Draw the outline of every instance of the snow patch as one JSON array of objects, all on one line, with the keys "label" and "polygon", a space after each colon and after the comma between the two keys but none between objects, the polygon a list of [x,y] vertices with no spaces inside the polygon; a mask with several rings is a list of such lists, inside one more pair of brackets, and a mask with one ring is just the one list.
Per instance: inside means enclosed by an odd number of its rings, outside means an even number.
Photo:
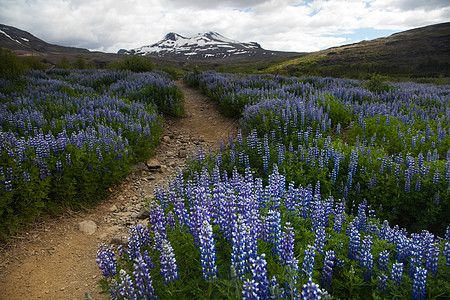
[{"label": "snow patch", "polygon": [[14,39],[5,32],[1,30],[0,29],[0,33],[4,34],[5,36],[14,41],[20,44],[21,44],[21,42],[15,39]]}]

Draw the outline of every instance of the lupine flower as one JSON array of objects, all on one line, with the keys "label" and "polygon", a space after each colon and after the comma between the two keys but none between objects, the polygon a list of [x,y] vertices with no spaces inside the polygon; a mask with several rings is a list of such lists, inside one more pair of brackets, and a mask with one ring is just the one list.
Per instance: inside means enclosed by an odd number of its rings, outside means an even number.
[{"label": "lupine flower", "polygon": [[301,298],[304,299],[312,300],[321,299],[322,291],[319,287],[318,285],[313,282],[311,277],[309,277],[308,281],[302,288]]},{"label": "lupine flower", "polygon": [[378,266],[381,271],[387,272],[387,266],[389,262],[389,252],[386,250],[382,250],[384,251],[380,252]]},{"label": "lupine flower", "polygon": [[440,252],[439,248],[435,246],[436,247],[431,247],[427,256],[426,255],[425,267],[427,270],[432,276],[436,276],[437,275],[438,267],[439,256]]},{"label": "lupine flower", "polygon": [[127,274],[125,270],[121,269],[119,272],[120,280],[121,281],[118,287],[118,294],[126,299],[137,299],[136,290],[135,291],[135,286],[129,274]]},{"label": "lupine flower", "polygon": [[364,239],[362,244],[360,256],[359,258],[361,262],[362,267],[366,269],[364,275],[364,280],[366,281],[370,281],[373,271],[373,256],[371,252],[371,245],[373,244],[372,240],[372,236],[368,235]]},{"label": "lupine flower", "polygon": [[246,227],[243,219],[241,215],[239,215],[234,225],[232,232],[232,243],[231,266],[235,271],[237,276],[241,281],[244,279],[244,275],[247,270],[248,266],[247,257],[248,259],[247,246],[247,242],[248,240],[246,234]]},{"label": "lupine flower", "polygon": [[101,244],[98,246],[97,257],[97,263],[102,271],[104,277],[108,278],[116,274],[117,274],[117,260],[115,259],[115,255],[113,250],[111,246],[107,246],[106,244]]},{"label": "lupine flower", "polygon": [[294,232],[292,227],[291,227],[289,222],[287,222],[285,226],[285,230],[282,234],[281,240],[280,259],[284,266],[292,264],[294,260]]},{"label": "lupine flower", "polygon": [[303,260],[302,269],[302,277],[303,277],[307,278],[312,277],[312,273],[314,268],[315,256],[315,250],[314,246],[308,245],[306,250],[305,248],[305,255]]},{"label": "lupine flower", "polygon": [[277,295],[279,295],[279,286],[277,280],[278,279],[274,276],[273,276],[270,282],[269,293],[269,299],[273,300],[277,299]]},{"label": "lupine flower", "polygon": [[377,289],[383,292],[387,290],[387,281],[388,277],[383,273],[382,274],[378,276],[377,287]]},{"label": "lupine flower", "polygon": [[243,284],[242,297],[242,299],[247,300],[253,300],[260,299],[257,293],[257,288],[258,290],[257,283],[255,280],[246,279]]},{"label": "lupine flower", "polygon": [[413,277],[415,272],[416,272],[416,267],[418,267],[421,265],[423,254],[423,250],[419,240],[416,240],[421,238],[418,237],[414,240],[415,235],[413,235],[413,239],[411,245],[411,249],[410,254],[411,252],[410,263],[410,276]]},{"label": "lupine flower", "polygon": [[142,225],[137,225],[132,227],[131,226],[130,232],[129,230],[130,236],[128,239],[128,248],[129,248],[128,252],[130,261],[133,261],[135,258],[140,256],[140,254],[141,248],[150,245],[151,240],[150,235],[150,234],[147,228]]},{"label": "lupine flower", "polygon": [[256,293],[259,299],[267,299],[269,296],[269,283],[267,271],[267,263],[265,259],[265,254],[263,254],[255,259],[251,259],[250,264],[250,270],[252,274],[253,279],[256,283]]},{"label": "lupine flower", "polygon": [[323,254],[323,249],[325,245],[326,234],[325,229],[323,226],[317,226],[315,230],[315,239],[314,246],[317,251],[321,254]]},{"label": "lupine flower", "polygon": [[147,250],[145,250],[143,255],[136,258],[133,266],[134,270],[133,274],[135,281],[135,286],[137,295],[136,295],[138,299],[157,299],[157,297],[153,287],[153,282],[150,274],[150,270],[154,267],[153,266],[151,258],[148,254]]},{"label": "lupine flower", "polygon": [[450,267],[450,243],[446,241],[444,249],[444,254],[446,261],[446,266],[449,267]]},{"label": "lupine flower", "polygon": [[274,254],[274,255],[279,256],[279,253],[281,245],[281,215],[279,211],[277,210],[269,210],[268,215],[267,221],[269,230],[269,242],[272,246],[272,250]]},{"label": "lupine flower", "polygon": [[349,242],[349,246],[348,257],[351,259],[357,259],[357,255],[359,251],[361,241],[360,240],[360,236],[361,238],[359,231],[353,226],[351,226],[349,230],[349,238],[350,238]]},{"label": "lupine flower", "polygon": [[392,267],[391,275],[391,279],[395,282],[396,282],[399,287],[400,285],[402,280],[403,274],[403,263],[394,263]]},{"label": "lupine flower", "polygon": [[328,290],[332,289],[331,288],[331,281],[333,273],[333,267],[335,263],[335,254],[333,250],[330,250],[325,253],[324,264],[322,274],[322,283],[324,287]]},{"label": "lupine flower", "polygon": [[216,278],[217,274],[216,258],[215,245],[213,234],[212,227],[208,222],[209,221],[204,220],[200,231],[199,238],[200,249],[202,270],[202,276],[205,280],[210,281]]},{"label": "lupine flower", "polygon": [[173,250],[173,249],[170,243],[167,239],[163,239],[161,244],[160,267],[160,271],[163,277],[166,284],[172,281],[174,281],[178,278],[177,265],[177,264]]},{"label": "lupine flower", "polygon": [[420,267],[416,267],[413,278],[412,297],[412,299],[417,300],[425,299],[426,289],[427,274],[427,270],[424,268]]}]

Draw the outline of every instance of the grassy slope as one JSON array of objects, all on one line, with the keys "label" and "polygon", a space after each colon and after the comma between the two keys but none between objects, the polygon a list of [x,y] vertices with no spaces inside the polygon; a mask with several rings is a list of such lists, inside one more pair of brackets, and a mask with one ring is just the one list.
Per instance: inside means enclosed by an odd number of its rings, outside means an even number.
[{"label": "grassy slope", "polygon": [[388,37],[341,46],[311,53],[266,69],[267,72],[289,75],[310,75],[340,77],[364,78],[369,74],[377,73],[389,76],[414,78],[415,77],[450,77],[450,22],[410,30],[394,34]]}]

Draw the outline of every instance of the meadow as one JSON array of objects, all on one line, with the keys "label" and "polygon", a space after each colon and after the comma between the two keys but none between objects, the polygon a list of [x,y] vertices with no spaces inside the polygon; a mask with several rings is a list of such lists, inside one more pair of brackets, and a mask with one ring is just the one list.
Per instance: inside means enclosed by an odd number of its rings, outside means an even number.
[{"label": "meadow", "polygon": [[241,118],[241,131],[216,153],[205,154],[201,148],[185,169],[174,175],[166,187],[155,187],[155,199],[148,199],[150,218],[148,227],[136,226],[131,229],[127,248],[99,245],[97,262],[105,278],[99,281],[105,292],[115,299],[319,299],[319,297],[333,299],[441,299],[450,297],[450,133],[450,87],[408,83],[387,83],[375,77],[368,81],[314,77],[288,77],[269,75],[245,75],[210,72],[189,72],[184,78],[186,83],[201,90],[217,102],[223,114]]},{"label": "meadow", "polygon": [[55,69],[46,71],[27,71],[22,75],[0,81],[0,217],[2,221],[0,228],[0,239],[6,239],[31,221],[62,212],[68,208],[87,208],[107,196],[111,187],[124,178],[133,164],[149,157],[157,147],[163,130],[163,115],[178,115],[183,111],[182,92],[165,72],[135,73],[123,70],[72,70]]}]

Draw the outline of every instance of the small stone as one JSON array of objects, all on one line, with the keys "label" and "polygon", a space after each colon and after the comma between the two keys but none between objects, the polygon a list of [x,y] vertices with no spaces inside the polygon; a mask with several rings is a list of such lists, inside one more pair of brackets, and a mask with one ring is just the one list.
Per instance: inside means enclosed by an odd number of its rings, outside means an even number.
[{"label": "small stone", "polygon": [[161,164],[160,163],[157,159],[153,158],[149,160],[148,160],[146,164],[149,169],[152,170],[159,169],[161,168]]},{"label": "small stone", "polygon": [[138,219],[144,219],[148,218],[150,214],[148,210],[147,209],[143,209],[138,213],[137,218]]},{"label": "small stone", "polygon": [[146,171],[148,170],[148,167],[146,163],[142,162],[137,162],[139,163],[135,164],[131,167],[131,171],[133,172]]},{"label": "small stone", "polygon": [[178,157],[181,158],[186,158],[187,156],[187,151],[185,150],[179,150]]},{"label": "small stone", "polygon": [[97,226],[95,222],[91,220],[86,220],[79,223],[78,224],[78,230],[86,234],[90,234],[88,235],[95,233],[97,229]]},{"label": "small stone", "polygon": [[110,241],[110,244],[126,246],[128,245],[128,240],[120,237],[121,238],[117,237],[113,237]]},{"label": "small stone", "polygon": [[118,210],[117,206],[116,205],[113,205],[109,208],[109,212],[117,212]]},{"label": "small stone", "polygon": [[169,143],[171,139],[169,136],[164,136],[163,139],[164,142]]}]

